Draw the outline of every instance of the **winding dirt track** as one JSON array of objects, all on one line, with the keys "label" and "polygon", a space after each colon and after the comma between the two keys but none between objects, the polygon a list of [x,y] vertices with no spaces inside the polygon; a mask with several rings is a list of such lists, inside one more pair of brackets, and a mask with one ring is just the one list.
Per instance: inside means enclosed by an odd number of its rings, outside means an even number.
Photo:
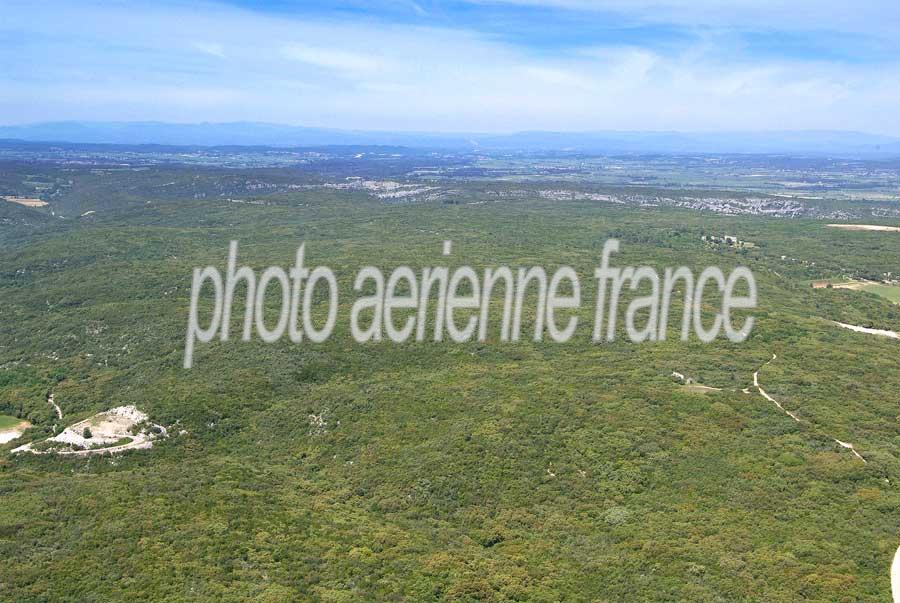
[{"label": "winding dirt track", "polygon": [[54,395],[51,391],[47,397],[47,402],[54,407],[59,419],[63,419],[63,414],[60,407],[56,403],[54,399]]},{"label": "winding dirt track", "polygon": [[[753,379],[754,385],[762,396],[767,400],[774,403],[779,409],[789,416],[795,421],[799,423],[800,419],[792,412],[787,410],[775,399],[768,394],[761,386],[758,379],[759,372],[762,368],[761,366],[760,369],[753,373]],[[773,355],[771,359],[763,365],[763,367],[767,365],[777,358],[777,355],[773,353]]]},{"label": "winding dirt track", "polygon": [[[760,369],[753,373],[753,384],[758,390],[761,395],[767,400],[773,403],[783,412],[796,422],[801,423],[801,419],[794,413],[786,409],[775,399],[766,392],[759,383],[759,372],[766,366],[776,359],[777,355],[773,353],[772,358],[761,366]],[[839,440],[839,439],[829,436],[833,441],[842,447],[851,451],[851,453],[864,463],[868,463],[865,459],[855,448],[853,444]],[[897,562],[895,557],[895,566]],[[900,572],[900,566],[897,571]]]},{"label": "winding dirt track", "polygon": [[66,456],[93,456],[98,455],[113,454],[135,449],[147,449],[153,447],[153,442],[144,434],[137,434],[132,441],[121,445],[104,448],[98,448],[79,450],[57,450],[51,451],[47,450],[43,451],[33,449],[30,443],[12,450],[12,453],[27,452],[38,455],[51,454]]},{"label": "winding dirt track", "polygon": [[892,331],[862,327],[838,322],[834,322],[834,324],[843,328],[855,331],[859,333],[863,333],[896,339],[900,339],[900,333]]}]

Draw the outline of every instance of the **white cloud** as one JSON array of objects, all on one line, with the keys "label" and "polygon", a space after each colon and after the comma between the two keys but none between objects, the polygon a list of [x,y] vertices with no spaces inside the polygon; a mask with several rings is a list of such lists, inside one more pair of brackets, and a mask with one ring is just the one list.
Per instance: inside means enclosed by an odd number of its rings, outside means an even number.
[{"label": "white cloud", "polygon": [[[674,52],[634,46],[591,46],[540,52],[468,31],[357,21],[340,22],[269,16],[208,4],[206,10],[104,7],[95,4],[59,5],[52,1],[41,5],[16,4],[4,27],[41,41],[5,57],[8,48],[0,46],[0,63],[17,68],[0,71],[0,113],[9,123],[60,119],[210,121],[255,120],[344,128],[469,131],[633,129],[637,130],[852,129],[900,135],[900,62],[875,65],[739,57],[718,45],[715,36]],[[198,40],[198,32],[215,33],[215,41]],[[70,22],[85,24],[73,34]],[[208,56],[228,58],[210,62]]]},{"label": "white cloud", "polygon": [[611,14],[630,19],[636,23],[672,24],[693,27],[716,27],[778,31],[813,31],[818,30],[895,36],[900,22],[900,5],[894,0],[857,0],[850,2],[843,0],[467,0],[473,4],[505,4]]},{"label": "white cloud", "polygon": [[194,48],[202,53],[219,58],[225,58],[226,56],[223,44],[212,42],[204,42],[198,41],[193,43]]},{"label": "white cloud", "polygon": [[359,75],[372,74],[380,69],[381,63],[370,55],[354,52],[346,51],[339,48],[325,48],[296,44],[288,44],[283,47],[281,51],[284,57],[314,66],[351,75]]}]

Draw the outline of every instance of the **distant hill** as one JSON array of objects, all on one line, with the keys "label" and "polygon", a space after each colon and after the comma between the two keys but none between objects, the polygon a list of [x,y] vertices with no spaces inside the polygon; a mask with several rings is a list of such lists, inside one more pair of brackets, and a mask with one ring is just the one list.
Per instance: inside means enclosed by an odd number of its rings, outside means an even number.
[{"label": "distant hill", "polygon": [[837,131],[787,131],[753,132],[691,133],[681,132],[610,132],[582,133],[524,132],[503,136],[481,138],[479,142],[487,147],[514,149],[567,149],[589,151],[604,151],[646,153],[732,153],[869,155],[870,154],[900,154],[900,139],[855,132]]},{"label": "distant hill", "polygon": [[448,148],[462,148],[472,145],[463,136],[438,134],[377,132],[330,129],[252,122],[182,124],[158,122],[46,122],[16,126],[0,126],[0,138],[28,141],[112,144],[143,144],[205,146],[247,146],[314,147],[336,145],[429,147]]},{"label": "distant hill", "polygon": [[900,139],[857,132],[835,131],[722,132],[718,133],[607,131],[581,133],[533,131],[507,134],[403,132],[328,129],[254,122],[180,124],[159,122],[79,122],[67,121],[8,126],[0,126],[0,138],[29,141],[116,144],[140,144],[218,146],[225,145],[270,146],[379,145],[458,150],[541,151],[573,151],[607,153],[742,153],[830,155],[845,156],[900,155]]}]

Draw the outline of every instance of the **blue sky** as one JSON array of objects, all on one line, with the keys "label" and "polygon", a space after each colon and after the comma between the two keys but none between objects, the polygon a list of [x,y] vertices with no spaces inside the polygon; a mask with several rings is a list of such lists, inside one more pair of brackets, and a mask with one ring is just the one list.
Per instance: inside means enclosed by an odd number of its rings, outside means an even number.
[{"label": "blue sky", "polygon": [[77,2],[4,0],[0,29],[0,122],[10,124],[60,120],[129,121],[260,121],[343,128],[432,131],[603,130],[730,130],[842,129],[900,136],[900,5],[894,0],[596,0],[472,0],[452,2],[409,0],[310,2],[232,0],[227,2]]}]

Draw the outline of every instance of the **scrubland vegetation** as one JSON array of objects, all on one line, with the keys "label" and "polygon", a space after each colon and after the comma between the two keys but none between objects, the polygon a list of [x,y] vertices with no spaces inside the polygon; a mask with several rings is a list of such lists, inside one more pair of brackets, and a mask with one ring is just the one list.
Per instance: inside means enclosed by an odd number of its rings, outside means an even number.
[{"label": "scrubland vegetation", "polygon": [[[588,199],[547,199],[526,183],[453,181],[453,195],[431,202],[389,204],[360,190],[323,187],[233,190],[247,181],[313,185],[320,180],[289,169],[237,170],[156,167],[136,172],[10,163],[2,166],[7,195],[30,174],[59,185],[45,209],[0,202],[0,413],[33,423],[23,437],[0,448],[0,599],[14,601],[200,600],[205,601],[886,601],[891,558],[900,541],[900,349],[897,341],[836,328],[830,321],[900,331],[900,305],[861,291],[809,287],[812,280],[876,276],[900,269],[900,235],[825,228],[820,220],[720,215],[670,207],[637,207]],[[751,267],[760,289],[756,323],[748,341],[628,343],[590,341],[590,303],[571,342],[424,342],[356,344],[348,333],[353,276],[361,266],[469,264],[479,271],[489,266],[567,265],[591,275],[606,238],[621,239],[618,265]],[[223,264],[232,239],[241,241],[241,260],[257,269],[288,264],[302,241],[310,261],[329,265],[338,276],[341,305],[335,336],[322,343],[215,342],[197,348],[192,371],[181,368],[193,268]],[[151,448],[108,457],[7,454],[16,445],[46,438],[103,410],[133,404],[170,433]],[[767,392],[803,421],[794,421],[750,388],[756,370]],[[754,247],[710,246],[701,237],[729,234]],[[675,370],[712,389],[687,388],[670,377]],[[853,443],[865,464],[830,438]],[[451,259],[441,256],[443,240],[455,242]],[[584,299],[594,299],[593,281],[584,281]],[[52,390],[63,420],[46,400]]]}]

